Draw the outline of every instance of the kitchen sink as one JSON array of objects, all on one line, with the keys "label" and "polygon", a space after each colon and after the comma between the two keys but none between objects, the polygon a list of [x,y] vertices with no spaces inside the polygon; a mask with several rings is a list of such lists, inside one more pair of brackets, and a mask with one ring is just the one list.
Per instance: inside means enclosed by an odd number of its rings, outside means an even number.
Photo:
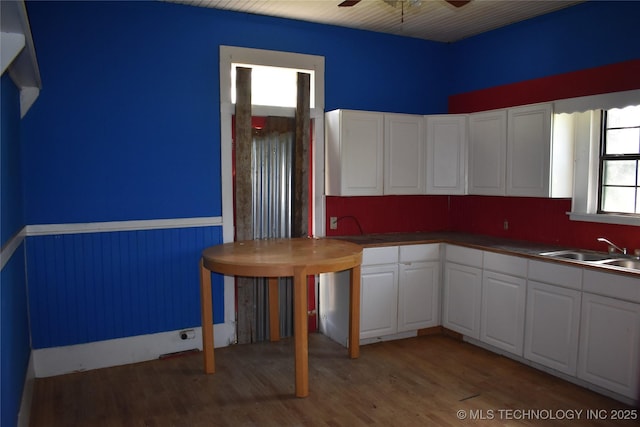
[{"label": "kitchen sink", "polygon": [[572,250],[560,250],[562,251],[544,252],[538,255],[574,260],[581,261],[600,261],[609,260],[613,261],[611,255],[607,253],[603,253],[594,251]]},{"label": "kitchen sink", "polygon": [[615,259],[605,260],[598,264],[606,265],[622,267],[624,268],[640,270],[640,260],[636,259],[626,258],[619,259]]},{"label": "kitchen sink", "polygon": [[584,250],[558,250],[560,251],[544,252],[538,254],[544,256],[591,263],[599,265],[619,267],[627,269],[640,270],[640,259],[627,257],[628,258],[622,258],[620,254],[612,254],[594,251]]}]

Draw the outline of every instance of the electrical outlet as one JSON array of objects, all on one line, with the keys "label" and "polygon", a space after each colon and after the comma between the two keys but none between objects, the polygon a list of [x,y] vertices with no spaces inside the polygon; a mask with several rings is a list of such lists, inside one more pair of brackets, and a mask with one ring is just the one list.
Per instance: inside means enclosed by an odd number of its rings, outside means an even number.
[{"label": "electrical outlet", "polygon": [[337,217],[330,217],[330,229],[332,230],[336,230],[337,228]]},{"label": "electrical outlet", "polygon": [[504,220],[503,224],[503,228],[505,231],[509,229],[509,224],[508,220]]}]

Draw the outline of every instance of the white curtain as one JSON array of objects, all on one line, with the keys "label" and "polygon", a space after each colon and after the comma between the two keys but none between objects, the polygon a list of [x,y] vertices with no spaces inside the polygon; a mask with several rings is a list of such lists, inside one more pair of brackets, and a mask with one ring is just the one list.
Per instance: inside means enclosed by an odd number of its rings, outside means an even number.
[{"label": "white curtain", "polygon": [[573,98],[558,100],[554,102],[554,113],[558,114],[567,113],[583,112],[591,110],[604,110],[614,108],[621,108],[633,105],[640,105],[640,90],[633,90],[629,91],[625,91]]}]

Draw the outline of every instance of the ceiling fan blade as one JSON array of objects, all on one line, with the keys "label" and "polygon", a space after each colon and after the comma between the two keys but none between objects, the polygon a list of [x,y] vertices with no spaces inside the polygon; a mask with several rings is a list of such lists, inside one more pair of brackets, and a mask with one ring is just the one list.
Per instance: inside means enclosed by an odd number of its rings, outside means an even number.
[{"label": "ceiling fan blade", "polygon": [[471,0],[444,0],[455,7],[461,7],[471,2]]},{"label": "ceiling fan blade", "polygon": [[361,1],[362,0],[345,0],[339,4],[338,3],[338,7],[351,7],[355,5]]}]

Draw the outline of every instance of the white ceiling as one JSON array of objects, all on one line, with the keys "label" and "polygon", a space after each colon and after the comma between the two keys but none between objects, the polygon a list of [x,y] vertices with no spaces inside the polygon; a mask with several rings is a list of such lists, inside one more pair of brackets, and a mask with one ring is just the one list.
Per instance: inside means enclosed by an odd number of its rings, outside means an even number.
[{"label": "white ceiling", "polygon": [[172,2],[202,7],[206,7],[287,18],[359,29],[443,42],[452,42],[537,16],[559,10],[583,2],[564,0],[474,0],[458,9],[444,0],[362,0],[353,7],[337,7],[342,0],[165,0]]}]

